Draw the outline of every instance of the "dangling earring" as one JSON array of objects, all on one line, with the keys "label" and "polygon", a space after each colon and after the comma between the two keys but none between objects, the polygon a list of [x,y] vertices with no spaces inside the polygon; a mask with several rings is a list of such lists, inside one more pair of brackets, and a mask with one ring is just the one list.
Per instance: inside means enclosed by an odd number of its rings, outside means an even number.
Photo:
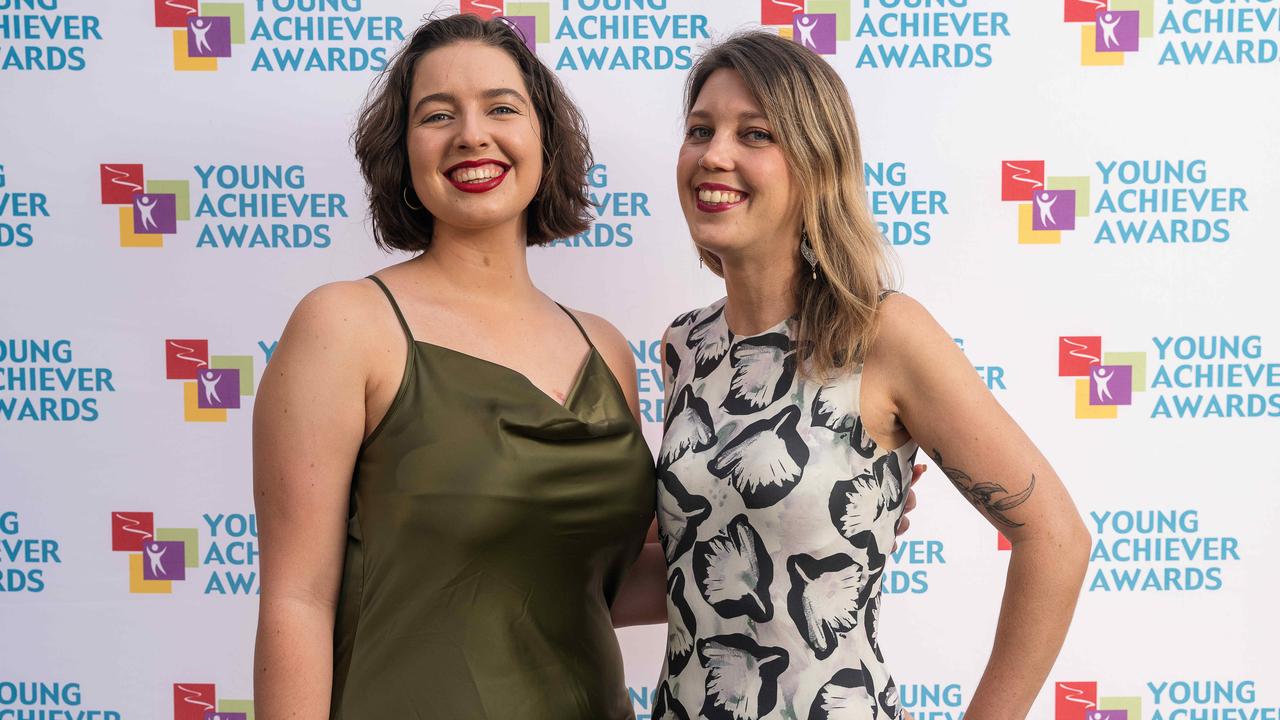
[{"label": "dangling earring", "polygon": [[802,229],[801,235],[800,252],[803,258],[807,261],[811,268],[811,278],[816,281],[817,256],[809,240],[808,234],[806,230]]},{"label": "dangling earring", "polygon": [[699,267],[701,270],[704,266],[704,261],[702,256],[699,252],[698,257],[699,263]]},{"label": "dangling earring", "polygon": [[402,198],[406,206],[413,210],[422,210],[423,208],[421,205],[415,206],[409,201],[408,197],[407,192],[409,188],[407,186],[402,189]]}]

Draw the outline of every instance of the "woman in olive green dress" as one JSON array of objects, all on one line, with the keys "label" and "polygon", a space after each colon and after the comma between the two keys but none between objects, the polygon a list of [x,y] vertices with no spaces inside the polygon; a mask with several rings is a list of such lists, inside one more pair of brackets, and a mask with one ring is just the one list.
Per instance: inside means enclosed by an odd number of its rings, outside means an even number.
[{"label": "woman in olive green dress", "polygon": [[[613,622],[626,623],[625,603],[614,603],[624,576],[641,552],[654,515],[653,461],[637,419],[634,364],[624,337],[599,317],[564,309],[537,289],[529,278],[524,249],[587,229],[585,178],[591,159],[581,119],[556,80],[506,24],[462,15],[432,21],[420,27],[370,96],[354,138],[369,192],[374,234],[382,246],[419,254],[368,279],[326,285],[310,293],[294,311],[261,385],[254,412],[254,475],[263,577],[255,667],[257,718],[448,718],[607,719],[632,717]],[[660,588],[645,605],[649,623],[663,618]]]}]

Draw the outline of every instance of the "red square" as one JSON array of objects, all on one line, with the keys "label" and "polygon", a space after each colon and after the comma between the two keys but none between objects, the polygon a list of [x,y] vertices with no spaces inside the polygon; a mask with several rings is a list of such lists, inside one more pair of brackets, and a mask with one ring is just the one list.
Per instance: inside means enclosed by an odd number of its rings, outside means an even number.
[{"label": "red square", "polygon": [[155,14],[155,27],[187,28],[189,18],[199,15],[198,0],[154,0]]},{"label": "red square", "polygon": [[100,165],[100,177],[101,199],[102,204],[132,204],[133,195],[144,192],[143,164],[124,164],[112,163]]},{"label": "red square", "polygon": [[1035,161],[1016,161],[1003,161],[1001,165],[1001,200],[1006,201],[1031,201],[1033,192],[1044,187],[1045,167],[1045,162],[1041,160]]},{"label": "red square", "polygon": [[214,684],[180,683],[174,683],[174,720],[204,720],[206,712],[216,710],[216,693]]},{"label": "red square", "polygon": [[460,10],[463,13],[467,13],[476,15],[486,19],[490,19],[498,17],[504,14],[504,0],[462,0]]},{"label": "red square", "polygon": [[112,551],[142,552],[142,543],[154,537],[154,521],[152,512],[112,512],[111,521]]},{"label": "red square", "polygon": [[761,0],[761,25],[779,25],[792,26],[794,16],[804,12],[804,0]]},{"label": "red square", "polygon": [[199,369],[207,367],[209,362],[208,341],[203,339],[165,339],[165,350],[166,379],[194,380]]},{"label": "red square", "polygon": [[1097,684],[1095,680],[1091,682],[1060,682],[1055,684],[1055,713],[1054,720],[1085,720],[1087,710],[1096,708],[1097,702]]},{"label": "red square", "polygon": [[998,551],[1011,551],[1012,547],[1011,543],[1003,533],[997,531],[998,540],[997,541],[997,547]]},{"label": "red square", "polygon": [[1093,365],[1101,364],[1102,348],[1102,341],[1100,336],[1061,336],[1059,343],[1059,377],[1089,377]]},{"label": "red square", "polygon": [[1064,0],[1064,21],[1070,23],[1095,22],[1097,13],[1108,8],[1108,0]]}]

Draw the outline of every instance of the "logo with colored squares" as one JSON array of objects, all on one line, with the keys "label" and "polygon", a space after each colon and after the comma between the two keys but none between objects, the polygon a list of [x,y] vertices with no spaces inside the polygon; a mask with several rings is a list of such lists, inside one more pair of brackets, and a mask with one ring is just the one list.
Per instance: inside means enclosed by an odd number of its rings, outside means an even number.
[{"label": "logo with colored squares", "polygon": [[1059,341],[1059,377],[1075,377],[1075,418],[1080,419],[1113,419],[1117,417],[1117,408],[1122,405],[1132,405],[1132,393],[1146,391],[1146,365],[1147,357],[1145,352],[1103,352],[1101,336],[1060,336]]},{"label": "logo with colored squares", "polygon": [[174,69],[178,71],[217,71],[219,58],[231,58],[232,46],[245,44],[245,11],[243,3],[203,2],[196,0],[154,0],[155,28],[172,28],[173,58]]},{"label": "logo with colored squares", "polygon": [[504,2],[504,0],[462,0],[460,10],[486,19],[501,18],[511,25],[523,38],[529,50],[536,53],[537,43],[548,43],[550,39],[550,2]]},{"label": "logo with colored squares", "polygon": [[1085,66],[1115,66],[1124,64],[1126,53],[1138,51],[1140,39],[1153,37],[1154,15],[1154,0],[1064,0],[1064,22],[1080,25],[1080,40],[1081,64]]},{"label": "logo with colored squares", "polygon": [[1018,244],[1061,244],[1061,232],[1075,230],[1077,218],[1088,216],[1090,208],[1090,179],[1086,176],[1046,176],[1046,163],[1042,160],[1017,160],[1001,162],[1001,201],[1018,203]]},{"label": "logo with colored squares", "polygon": [[163,247],[164,236],[176,233],[178,220],[190,220],[190,186],[188,180],[146,180],[143,164],[112,163],[100,165],[100,188],[102,205],[119,205],[119,239],[121,247]]},{"label": "logo with colored squares", "polygon": [[851,36],[851,0],[761,0],[761,25],[776,26],[779,35],[788,38],[820,55],[830,55],[837,53],[837,41],[848,41]]},{"label": "logo with colored squares", "polygon": [[218,700],[215,685],[204,683],[175,683],[173,686],[174,720],[254,720],[253,700],[229,699]]},{"label": "logo with colored squares", "polygon": [[226,422],[228,409],[240,409],[242,396],[251,396],[254,392],[254,360],[250,355],[210,355],[208,339],[165,339],[165,359],[166,379],[183,381],[183,414],[185,422]]},{"label": "logo with colored squares", "polygon": [[111,512],[111,531],[112,551],[128,553],[129,563],[129,592],[140,594],[168,594],[172,592],[172,583],[186,580],[186,570],[199,567],[199,539],[197,528],[155,528],[153,512]]},{"label": "logo with colored squares", "polygon": [[1055,711],[1054,720],[1142,720],[1141,705],[1141,698],[1136,696],[1126,697],[1098,697],[1098,682],[1059,682],[1055,684]]}]

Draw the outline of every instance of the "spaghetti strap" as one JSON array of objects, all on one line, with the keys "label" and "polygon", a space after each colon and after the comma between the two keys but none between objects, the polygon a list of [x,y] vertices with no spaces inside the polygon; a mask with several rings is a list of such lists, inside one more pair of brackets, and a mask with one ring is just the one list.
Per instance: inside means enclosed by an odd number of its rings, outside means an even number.
[{"label": "spaghetti strap", "polygon": [[578,329],[583,337],[591,348],[595,348],[589,336],[576,316],[557,301],[557,306],[568,316]]},{"label": "spaghetti strap", "polygon": [[386,296],[412,349],[414,338],[405,319],[399,306],[394,297],[382,280],[375,275],[368,275],[368,279],[372,280],[382,291]]}]

